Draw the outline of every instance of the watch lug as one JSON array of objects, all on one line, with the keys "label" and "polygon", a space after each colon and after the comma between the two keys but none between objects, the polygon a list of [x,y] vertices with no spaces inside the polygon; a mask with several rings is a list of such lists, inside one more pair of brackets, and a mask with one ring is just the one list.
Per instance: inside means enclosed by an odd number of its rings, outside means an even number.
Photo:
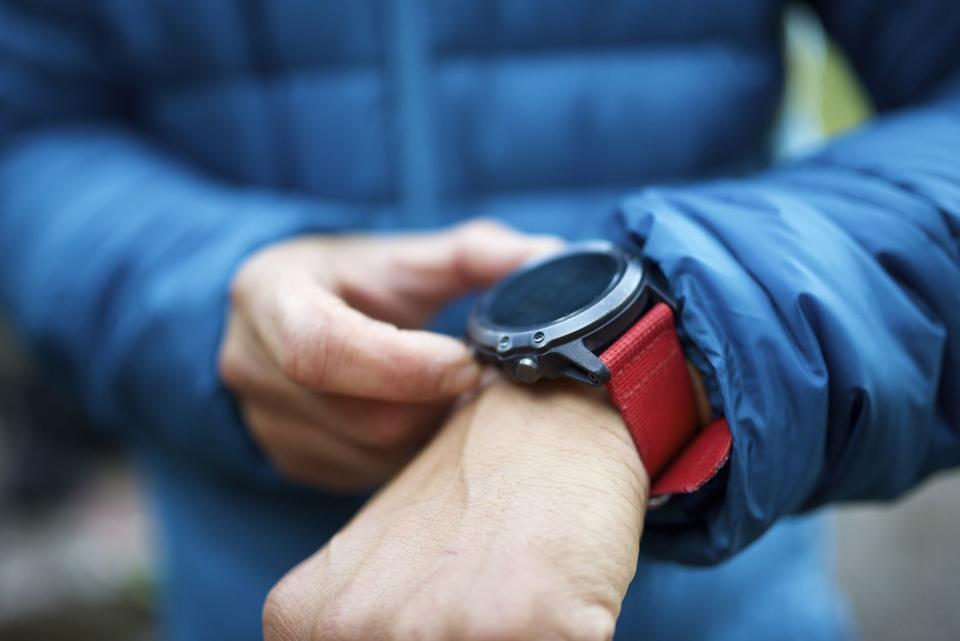
[{"label": "watch lug", "polygon": [[600,358],[585,346],[582,340],[577,340],[557,347],[555,352],[563,357],[567,362],[566,366],[561,368],[561,373],[565,376],[587,384],[597,386],[602,385],[609,381],[610,371]]},{"label": "watch lug", "polygon": [[669,306],[673,312],[675,318],[679,318],[682,311],[682,301],[678,301],[672,293],[661,270],[654,264],[646,260],[644,264],[644,269],[647,275],[647,285],[653,293],[655,297]]}]

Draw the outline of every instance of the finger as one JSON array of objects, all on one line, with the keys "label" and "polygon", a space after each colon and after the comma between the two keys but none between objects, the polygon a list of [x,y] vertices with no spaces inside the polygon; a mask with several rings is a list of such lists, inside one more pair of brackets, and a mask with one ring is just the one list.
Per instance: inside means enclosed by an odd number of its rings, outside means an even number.
[{"label": "finger", "polygon": [[415,450],[422,446],[438,429],[449,410],[450,402],[431,402],[403,403],[354,398],[326,394],[318,395],[293,385],[293,389],[285,390],[278,394],[276,390],[263,388],[248,395],[249,399],[281,416],[309,425],[316,431],[324,431],[336,438],[357,447],[376,450]]},{"label": "finger", "polygon": [[327,395],[321,399],[327,405],[330,428],[344,438],[363,447],[378,449],[407,450],[416,450],[423,446],[439,428],[450,407],[450,401],[406,403],[371,400]]},{"label": "finger", "polygon": [[245,399],[273,412],[313,425],[315,429],[328,431],[336,437],[359,446],[386,449],[418,448],[431,436],[449,409],[449,400],[411,403],[391,402],[315,393],[291,381],[271,359],[265,348],[255,335],[235,340],[234,334],[242,331],[239,320],[228,329],[228,342],[232,342],[230,356],[221,359],[221,370],[233,388]]},{"label": "finger", "polygon": [[254,403],[243,403],[241,407],[254,439],[283,477],[291,481],[324,488],[333,491],[356,491],[370,489],[388,480],[416,453],[416,449],[396,450],[375,450],[348,443],[322,430],[316,429],[316,425],[291,416],[278,414],[271,408]]},{"label": "finger", "polygon": [[391,324],[372,319],[353,309],[319,286],[310,292],[286,290],[277,312],[262,319],[267,327],[258,332],[286,376],[298,384],[315,391],[383,400],[414,402],[450,398],[475,387],[483,372],[463,343],[448,336],[417,330],[402,330]]},{"label": "finger", "polygon": [[473,290],[489,286],[532,258],[559,250],[563,242],[555,237],[525,235],[495,222],[480,219],[439,233],[396,236],[377,240],[375,249],[370,248],[363,270],[344,270],[339,272],[337,291],[350,305],[372,316],[394,322],[403,327],[419,327],[442,305],[452,299]]},{"label": "finger", "polygon": [[480,219],[458,226],[442,234],[441,241],[446,241],[450,253],[447,258],[453,269],[447,269],[442,265],[437,267],[441,277],[447,276],[447,293],[455,294],[491,285],[514,270],[523,263],[533,258],[558,251],[564,244],[562,240],[553,236],[523,234],[495,221]]}]

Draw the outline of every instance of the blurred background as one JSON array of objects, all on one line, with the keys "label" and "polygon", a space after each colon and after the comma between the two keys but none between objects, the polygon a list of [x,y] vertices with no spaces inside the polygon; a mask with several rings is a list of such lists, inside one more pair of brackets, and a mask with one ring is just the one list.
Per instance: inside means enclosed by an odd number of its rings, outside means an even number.
[{"label": "blurred background", "polygon": [[[84,424],[80,408],[38,375],[0,320],[0,638],[4,641],[109,639],[119,641],[151,640],[154,583],[149,511],[137,479],[121,453],[96,438]],[[849,596],[865,641],[956,641],[960,636],[960,558],[955,549],[960,537],[960,474],[937,477],[894,505],[845,507],[836,510],[837,573]],[[823,35],[813,16],[794,10],[786,20],[789,79],[778,146],[785,158],[806,152],[828,136],[844,131],[869,117],[869,108],[842,58]]]}]

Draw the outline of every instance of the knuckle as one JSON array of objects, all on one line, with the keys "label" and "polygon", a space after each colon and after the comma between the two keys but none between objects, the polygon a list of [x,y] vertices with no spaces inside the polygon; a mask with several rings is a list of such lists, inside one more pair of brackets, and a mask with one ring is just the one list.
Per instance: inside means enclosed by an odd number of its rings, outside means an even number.
[{"label": "knuckle", "polygon": [[298,641],[307,638],[307,625],[303,614],[299,609],[296,602],[289,596],[289,591],[285,586],[286,578],[269,592],[262,611],[262,624],[264,641]]},{"label": "knuckle", "polygon": [[472,641],[514,641],[518,639],[524,639],[535,638],[527,627],[503,622],[497,623],[487,623],[472,630],[468,637]]},{"label": "knuckle", "polygon": [[329,320],[321,308],[313,310],[310,314],[298,309],[287,313],[280,324],[280,351],[278,358],[281,369],[288,378],[297,383],[309,387],[316,387],[321,384],[328,369],[331,352],[331,345],[325,330],[329,325]]},{"label": "knuckle", "polygon": [[241,263],[228,284],[228,295],[230,303],[237,307],[242,307],[254,301],[262,291],[262,285],[265,277],[271,271],[270,264],[270,257],[274,252],[274,248],[269,246],[250,255]]},{"label": "knuckle", "polygon": [[242,307],[247,303],[248,297],[247,290],[248,290],[246,270],[241,269],[230,282],[228,289],[228,299],[232,307]]},{"label": "knuckle", "polygon": [[302,352],[305,341],[304,332],[296,320],[285,317],[279,325],[279,351],[277,359],[282,370],[289,378],[298,381],[304,377]]},{"label": "knuckle", "polygon": [[232,387],[246,380],[249,369],[238,327],[235,319],[231,319],[228,323],[217,356],[217,372],[222,381]]},{"label": "knuckle", "polygon": [[609,641],[613,637],[616,620],[613,614],[604,608],[597,606],[585,610],[574,616],[570,616],[559,623],[559,637],[567,641]]},{"label": "knuckle", "polygon": [[217,370],[221,380],[230,386],[234,386],[243,380],[246,369],[242,358],[236,349],[228,343],[219,351],[217,362]]},{"label": "knuckle", "polygon": [[471,615],[467,619],[461,637],[475,641],[514,641],[518,639],[536,639],[568,641],[610,641],[613,637],[615,625],[615,617],[602,608],[593,608],[583,611],[572,609],[564,610],[553,607],[538,607],[533,604],[528,607],[515,609],[511,612],[502,612],[496,617]]},{"label": "knuckle", "polygon": [[459,621],[457,638],[469,639],[471,641],[512,641],[518,639],[537,639],[544,628],[532,615],[529,608],[522,606],[523,600],[519,599],[512,602],[509,607],[499,607],[496,616],[491,616],[491,611],[487,608],[483,607],[477,610],[463,612]]},{"label": "knuckle", "polygon": [[383,614],[379,612],[368,604],[367,599],[354,597],[348,587],[347,592],[335,598],[321,623],[320,638],[332,641],[359,641],[378,637],[377,629],[383,627]]}]

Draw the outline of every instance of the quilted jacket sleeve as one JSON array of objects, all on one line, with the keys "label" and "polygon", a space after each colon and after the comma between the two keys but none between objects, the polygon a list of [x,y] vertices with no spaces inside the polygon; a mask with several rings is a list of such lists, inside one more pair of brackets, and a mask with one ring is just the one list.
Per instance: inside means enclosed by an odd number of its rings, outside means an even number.
[{"label": "quilted jacket sleeve", "polygon": [[123,94],[112,85],[109,62],[98,59],[92,42],[96,29],[77,28],[83,15],[70,15],[70,3],[51,3],[53,17],[36,18],[31,10],[0,4],[0,307],[58,375],[80,390],[97,423],[122,431],[129,439],[150,441],[153,447],[170,447],[178,455],[237,470],[268,472],[248,440],[216,375],[215,356],[221,330],[229,277],[241,258],[259,246],[311,227],[332,228],[345,218],[337,206],[302,202],[266,191],[243,190],[218,183],[165,154],[123,126]]},{"label": "quilted jacket sleeve", "polygon": [[619,216],[624,232],[661,266],[683,305],[682,321],[691,355],[708,375],[715,409],[729,417],[734,441],[732,456],[723,476],[700,492],[650,514],[643,548],[648,555],[693,563],[712,563],[727,558],[763,534],[778,518],[834,501],[893,498],[900,495],[937,470],[960,464],[960,15],[949,1],[829,0],[818,7],[826,26],[849,52],[881,115],[867,126],[831,144],[812,157],[749,179],[645,191],[626,201]]}]

